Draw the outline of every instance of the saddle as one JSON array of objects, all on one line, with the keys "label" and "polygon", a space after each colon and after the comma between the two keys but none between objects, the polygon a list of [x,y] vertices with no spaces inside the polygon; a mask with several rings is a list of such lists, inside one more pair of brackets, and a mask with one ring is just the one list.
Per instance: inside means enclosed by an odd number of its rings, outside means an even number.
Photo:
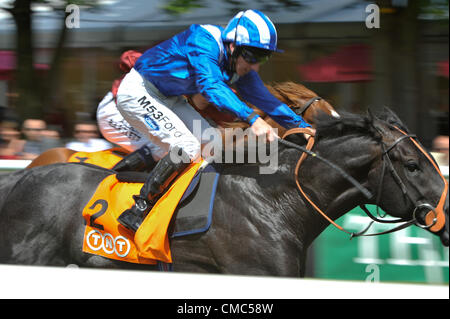
[{"label": "saddle", "polygon": [[165,193],[160,197],[135,234],[116,222],[117,218],[125,209],[130,208],[133,203],[132,195],[138,194],[145,180],[147,173],[127,172],[109,175],[98,186],[94,194],[83,210],[83,216],[86,225],[83,243],[83,251],[89,253],[112,259],[141,264],[171,263],[172,259],[170,247],[170,242],[172,238],[208,231],[211,223],[214,198],[220,172],[213,167],[205,166],[205,162],[191,164],[171,185]]}]

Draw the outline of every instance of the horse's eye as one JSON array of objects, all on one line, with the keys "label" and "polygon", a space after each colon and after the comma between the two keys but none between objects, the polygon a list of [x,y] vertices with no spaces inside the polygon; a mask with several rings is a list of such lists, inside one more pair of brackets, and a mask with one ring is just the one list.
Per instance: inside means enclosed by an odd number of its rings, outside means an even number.
[{"label": "horse's eye", "polygon": [[418,165],[414,162],[410,161],[405,164],[405,167],[411,172],[419,171],[420,169]]}]

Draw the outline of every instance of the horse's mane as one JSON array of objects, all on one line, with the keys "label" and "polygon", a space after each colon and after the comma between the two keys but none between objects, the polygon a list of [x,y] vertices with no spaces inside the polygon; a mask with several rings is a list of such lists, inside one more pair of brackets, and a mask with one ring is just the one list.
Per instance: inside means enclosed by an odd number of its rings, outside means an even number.
[{"label": "horse's mane", "polygon": [[365,136],[379,140],[381,139],[380,132],[382,129],[379,124],[375,125],[375,121],[385,123],[385,127],[389,129],[393,127],[394,125],[408,133],[407,128],[393,111],[386,107],[385,107],[382,112],[375,115],[373,115],[369,109],[366,115],[346,112],[340,112],[340,117],[338,118],[320,115],[318,116],[316,125],[317,137],[320,138],[330,138],[353,134]]},{"label": "horse's mane", "polygon": [[278,99],[292,108],[301,107],[299,98],[301,97],[304,99],[309,99],[317,96],[317,94],[304,86],[300,84],[287,81],[289,82],[273,83],[270,85],[266,85],[267,89]]}]

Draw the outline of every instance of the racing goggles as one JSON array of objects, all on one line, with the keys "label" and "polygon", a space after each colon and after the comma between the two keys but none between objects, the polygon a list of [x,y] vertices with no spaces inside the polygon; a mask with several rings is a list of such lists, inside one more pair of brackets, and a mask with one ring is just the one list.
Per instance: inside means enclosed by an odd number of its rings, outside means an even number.
[{"label": "racing goggles", "polygon": [[241,48],[241,52],[240,54],[245,61],[250,64],[262,64],[268,61],[272,54],[272,52],[271,51],[254,48],[243,47]]}]

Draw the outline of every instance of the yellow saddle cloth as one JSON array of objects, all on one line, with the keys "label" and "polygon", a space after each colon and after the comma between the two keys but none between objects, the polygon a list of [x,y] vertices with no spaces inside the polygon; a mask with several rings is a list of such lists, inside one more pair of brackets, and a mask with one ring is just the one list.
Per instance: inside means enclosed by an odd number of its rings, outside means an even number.
[{"label": "yellow saddle cloth", "polygon": [[141,264],[156,264],[158,260],[168,263],[173,262],[169,243],[168,228],[174,212],[181,198],[197,172],[201,166],[202,162],[198,163],[192,163],[157,202],[147,216],[135,234],[118,223],[117,218],[123,211],[131,207],[134,202],[132,195],[139,194],[143,183],[133,183],[119,182],[115,175],[110,175],[101,182],[93,196],[83,210],[83,217],[86,223],[83,245],[83,252],[97,255],[112,259]]},{"label": "yellow saddle cloth", "polygon": [[117,152],[123,153],[126,152],[124,149],[118,148],[113,148],[111,149],[94,152],[77,152],[71,155],[67,161],[69,162],[82,163],[87,163],[100,166],[106,168],[110,169],[116,165],[123,157],[117,154]]}]

